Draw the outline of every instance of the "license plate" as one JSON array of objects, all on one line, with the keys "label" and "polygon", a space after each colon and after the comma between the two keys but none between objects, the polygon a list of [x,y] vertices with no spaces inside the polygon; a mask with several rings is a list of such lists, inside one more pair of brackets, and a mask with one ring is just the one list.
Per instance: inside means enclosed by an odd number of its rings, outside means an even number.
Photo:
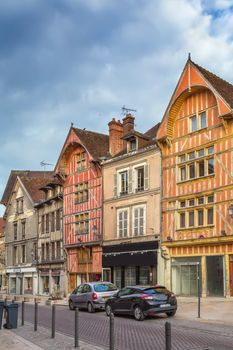
[{"label": "license plate", "polygon": [[170,307],[172,305],[168,304],[161,304],[160,306],[161,308]]},{"label": "license plate", "polygon": [[110,298],[108,297],[102,297],[103,300],[106,301]]}]

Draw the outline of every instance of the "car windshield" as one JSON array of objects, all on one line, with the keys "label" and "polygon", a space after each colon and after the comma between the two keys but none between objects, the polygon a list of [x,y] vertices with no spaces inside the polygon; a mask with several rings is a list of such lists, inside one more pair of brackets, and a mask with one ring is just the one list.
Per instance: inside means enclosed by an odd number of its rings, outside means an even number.
[{"label": "car windshield", "polygon": [[105,292],[117,290],[117,288],[114,284],[110,283],[106,284],[108,283],[102,283],[100,284],[95,284],[94,287],[95,292]]},{"label": "car windshield", "polygon": [[170,292],[164,287],[160,286],[158,287],[149,288],[144,290],[143,289],[143,293],[150,295],[153,295],[159,293],[166,294]]}]

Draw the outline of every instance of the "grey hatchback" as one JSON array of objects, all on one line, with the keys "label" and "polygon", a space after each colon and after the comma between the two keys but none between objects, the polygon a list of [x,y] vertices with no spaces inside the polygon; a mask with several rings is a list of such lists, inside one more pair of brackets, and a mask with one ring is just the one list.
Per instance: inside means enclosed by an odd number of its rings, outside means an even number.
[{"label": "grey hatchback", "polygon": [[88,283],[83,283],[73,290],[69,297],[69,309],[74,311],[75,307],[82,308],[87,308],[88,312],[93,312],[97,309],[105,309],[105,303],[108,298],[112,296],[118,292],[118,290],[116,286],[110,282],[92,282]]}]

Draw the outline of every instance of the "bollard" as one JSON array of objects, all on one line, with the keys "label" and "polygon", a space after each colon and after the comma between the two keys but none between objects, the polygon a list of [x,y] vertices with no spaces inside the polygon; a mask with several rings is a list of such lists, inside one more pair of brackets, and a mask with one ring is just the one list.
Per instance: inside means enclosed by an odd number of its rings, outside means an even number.
[{"label": "bollard", "polygon": [[165,325],[165,350],[171,350],[171,326],[170,322],[166,322]]},{"label": "bollard", "polygon": [[53,303],[52,308],[52,336],[50,337],[55,338],[55,327],[56,311],[56,307]]},{"label": "bollard", "polygon": [[38,304],[36,301],[35,303],[34,318],[34,331],[37,331],[38,315]]},{"label": "bollard", "polygon": [[79,312],[78,308],[75,308],[75,348],[79,347]]},{"label": "bollard", "polygon": [[109,348],[110,350],[114,350],[114,314],[112,313],[110,313],[110,318],[109,316],[110,322],[110,337]]},{"label": "bollard", "polygon": [[23,327],[24,323],[24,308],[25,304],[24,306],[25,302],[23,301],[22,302],[21,318],[21,324]]}]

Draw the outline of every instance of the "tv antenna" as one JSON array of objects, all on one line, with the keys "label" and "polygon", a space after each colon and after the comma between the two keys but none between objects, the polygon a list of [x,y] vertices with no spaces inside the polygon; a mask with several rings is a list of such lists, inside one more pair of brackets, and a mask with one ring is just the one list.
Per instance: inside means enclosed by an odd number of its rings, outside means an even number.
[{"label": "tv antenna", "polygon": [[137,112],[137,110],[135,109],[133,109],[125,107],[125,105],[123,105],[122,109],[121,107],[122,112],[124,115],[129,113],[130,112]]},{"label": "tv antenna", "polygon": [[43,168],[44,166],[44,170],[45,172],[46,166],[53,166],[53,164],[49,163],[48,163],[43,160],[43,161],[40,162],[40,164]]}]

